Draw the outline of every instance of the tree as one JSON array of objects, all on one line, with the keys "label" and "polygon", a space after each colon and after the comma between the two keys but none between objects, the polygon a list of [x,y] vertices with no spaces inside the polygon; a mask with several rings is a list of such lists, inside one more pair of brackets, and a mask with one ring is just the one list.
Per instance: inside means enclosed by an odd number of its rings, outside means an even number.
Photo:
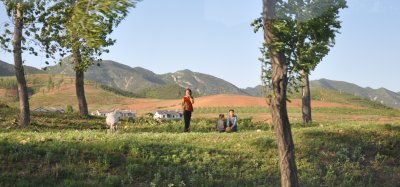
[{"label": "tree", "polygon": [[288,65],[286,58],[281,36],[286,36],[281,33],[286,31],[284,30],[280,30],[281,26],[285,24],[284,20],[276,19],[280,16],[277,13],[276,8],[278,4],[276,0],[263,0],[263,9],[262,18],[264,33],[265,46],[268,48],[271,61],[271,65],[272,69],[271,76],[273,90],[273,94],[270,105],[271,109],[273,122],[276,130],[279,157],[280,161],[281,185],[285,187],[290,186],[298,186],[297,170],[295,160],[295,152],[291,129],[288,117],[286,103],[286,99],[288,79],[287,72],[288,74]]},{"label": "tree", "polygon": [[58,54],[62,59],[66,54],[71,54],[76,74],[75,82],[76,92],[80,114],[86,116],[88,112],[84,88],[84,73],[91,64],[104,52],[109,52],[105,48],[115,43],[115,41],[107,37],[113,30],[126,16],[130,7],[134,7],[136,1],[130,0],[73,0],[69,1],[53,1],[46,12],[40,16],[40,21],[43,25],[41,32],[40,41],[44,44],[47,57],[55,59]]},{"label": "tree", "polygon": [[[283,31],[281,36],[282,42],[288,64],[288,70],[289,86],[295,91],[301,88],[302,92],[302,114],[304,125],[312,121],[311,108],[311,100],[309,82],[309,75],[328,53],[330,49],[334,44],[336,34],[340,28],[340,22],[338,19],[338,14],[340,9],[346,8],[346,0],[292,0],[287,2],[281,1],[278,11],[278,15],[285,20],[284,24],[280,26],[280,30]],[[264,48],[260,51],[265,55],[261,60],[265,65],[264,72],[265,70],[264,79],[267,85],[271,85],[271,66],[269,60],[268,50]],[[256,30],[263,25],[260,18],[253,23]]]},{"label": "tree", "polygon": [[20,107],[20,112],[19,125],[26,126],[30,124],[30,112],[28,90],[26,82],[23,63],[22,56],[23,51],[27,51],[31,54],[37,55],[37,54],[32,46],[30,46],[32,42],[30,36],[35,35],[38,30],[35,23],[38,15],[44,6],[44,1],[40,1],[6,0],[1,0],[5,6],[8,16],[13,20],[14,28],[12,32],[9,28],[10,24],[6,22],[4,26],[5,31],[0,37],[0,43],[2,48],[11,53],[12,52],[14,56],[14,67],[18,85],[18,95]]},{"label": "tree", "polygon": [[314,0],[310,1],[298,0],[293,1],[288,1],[289,5],[287,6],[291,7],[294,20],[295,18],[294,30],[296,34],[294,38],[296,43],[295,50],[294,49],[297,60],[295,69],[300,73],[302,89],[302,116],[304,124],[307,124],[312,121],[311,108],[311,99],[309,79],[309,75],[329,52],[331,47],[335,44],[335,37],[341,27],[341,23],[338,19],[339,10],[347,7],[346,0]]},{"label": "tree", "polygon": [[308,1],[300,0],[291,0],[287,1],[277,0],[263,0],[264,9],[263,13],[263,17],[256,19],[252,24],[256,33],[262,27],[264,31],[265,44],[259,49],[264,56],[259,60],[263,63],[262,79],[267,88],[273,92],[268,95],[274,124],[277,128],[278,148],[279,150],[282,186],[298,186],[294,153],[294,147],[290,129],[289,119],[287,119],[286,102],[286,92],[289,85],[295,91],[302,87],[303,89],[303,114],[304,122],[307,123],[311,121],[311,114],[310,95],[308,75],[329,51],[329,48],[333,46],[335,35],[340,27],[340,23],[337,19],[339,10],[346,7],[346,0],[312,0]]}]

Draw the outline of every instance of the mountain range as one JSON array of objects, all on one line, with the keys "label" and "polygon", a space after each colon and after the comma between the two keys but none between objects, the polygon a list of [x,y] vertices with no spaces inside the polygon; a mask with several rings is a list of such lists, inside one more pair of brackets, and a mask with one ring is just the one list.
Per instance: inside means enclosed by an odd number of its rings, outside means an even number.
[{"label": "mountain range", "polygon": [[321,80],[310,81],[310,86],[313,87],[321,87],[323,88],[335,90],[339,92],[342,92],[365,98],[369,100],[378,102],[384,105],[389,106],[395,108],[400,108],[400,92],[398,93],[389,90],[384,88],[374,89],[373,89],[369,87],[364,88],[354,84],[342,81],[336,81],[325,79],[319,79]]},{"label": "mountain range", "polygon": [[[113,61],[105,60],[100,63],[99,67],[95,65],[89,67],[89,68],[85,74],[85,79],[92,80],[110,87],[118,88],[118,89],[135,93],[145,89],[167,85],[175,84],[181,87],[186,88],[190,87],[195,92],[199,95],[231,94],[250,95],[246,92],[225,80],[213,76],[188,70],[183,70],[172,73],[160,74],[156,74],[149,70],[139,67],[133,68]],[[46,67],[48,73],[53,74],[57,74],[74,75],[73,68],[68,58],[60,65]]]},{"label": "mountain range", "polygon": [[[156,74],[150,71],[139,67],[133,68],[113,61],[103,60],[100,66],[94,65],[90,66],[88,70],[85,73],[85,80],[92,80],[104,85],[126,91],[135,92],[148,88],[158,86],[165,84],[165,82],[159,78]],[[72,65],[70,61],[71,59],[67,57],[61,64],[53,66],[46,67],[46,72],[50,74],[54,74],[75,75]]]},{"label": "mountain range", "polygon": [[[261,96],[262,86],[250,87],[243,89],[239,88],[233,84],[220,78],[211,75],[195,72],[188,70],[181,70],[173,73],[157,74],[144,68],[138,67],[133,68],[114,61],[105,60],[97,65],[90,66],[85,75],[85,79],[95,81],[103,85],[119,90],[135,93],[141,96],[159,98],[171,98],[178,97],[184,90],[184,88],[190,87],[196,95],[234,94],[254,96]],[[311,88],[322,88],[329,89],[358,96],[395,108],[400,108],[400,94],[384,88],[374,89],[368,87],[364,88],[354,84],[342,81],[336,81],[324,79],[310,81]],[[61,65],[57,65],[46,67],[46,71],[41,70],[33,67],[25,66],[26,74],[46,74],[44,73],[54,74],[75,75],[74,71],[72,67],[70,59],[66,58]],[[14,75],[13,65],[0,61],[0,76],[9,76]],[[167,95],[170,93],[175,93],[170,97],[162,97],[162,95]]]}]

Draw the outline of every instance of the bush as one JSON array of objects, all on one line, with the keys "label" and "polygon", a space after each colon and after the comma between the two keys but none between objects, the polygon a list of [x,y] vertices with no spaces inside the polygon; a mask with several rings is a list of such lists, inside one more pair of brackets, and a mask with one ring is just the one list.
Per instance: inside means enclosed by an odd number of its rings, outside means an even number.
[{"label": "bush", "polygon": [[73,113],[74,111],[72,106],[71,105],[67,105],[65,112],[68,113]]}]

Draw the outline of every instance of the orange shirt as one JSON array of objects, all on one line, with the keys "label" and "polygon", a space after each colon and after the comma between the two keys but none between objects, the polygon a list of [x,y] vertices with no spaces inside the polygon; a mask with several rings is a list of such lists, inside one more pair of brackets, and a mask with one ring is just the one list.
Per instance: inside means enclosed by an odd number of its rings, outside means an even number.
[{"label": "orange shirt", "polygon": [[185,106],[184,109],[185,110],[193,112],[193,107],[190,97],[184,96],[183,99],[182,105]]}]

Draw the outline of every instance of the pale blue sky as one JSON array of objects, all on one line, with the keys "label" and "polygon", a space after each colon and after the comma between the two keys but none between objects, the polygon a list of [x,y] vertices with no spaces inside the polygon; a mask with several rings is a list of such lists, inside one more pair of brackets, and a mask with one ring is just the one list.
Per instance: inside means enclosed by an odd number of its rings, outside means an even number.
[{"label": "pale blue sky", "polygon": [[[250,22],[261,13],[261,0],[144,0],[137,5],[111,36],[118,40],[109,54],[105,54],[102,58],[116,61],[133,67],[140,66],[158,73],[173,72],[177,70],[186,69],[209,74],[222,78],[240,87],[254,86],[260,83],[260,63],[257,59],[260,55],[258,49],[262,41],[262,33],[254,34]],[[348,0],[349,8],[341,12],[342,27],[341,32],[337,37],[336,44],[312,74],[311,79],[327,78],[355,83],[364,87],[368,86],[374,88],[384,87],[397,92],[400,91],[400,85],[397,76],[400,69],[400,65],[397,55],[399,50],[400,36],[400,0]],[[27,65],[38,67],[45,67],[44,58],[24,55]],[[0,51],[0,59],[12,63],[12,55]],[[4,7],[0,6],[0,22],[5,22]]]}]

